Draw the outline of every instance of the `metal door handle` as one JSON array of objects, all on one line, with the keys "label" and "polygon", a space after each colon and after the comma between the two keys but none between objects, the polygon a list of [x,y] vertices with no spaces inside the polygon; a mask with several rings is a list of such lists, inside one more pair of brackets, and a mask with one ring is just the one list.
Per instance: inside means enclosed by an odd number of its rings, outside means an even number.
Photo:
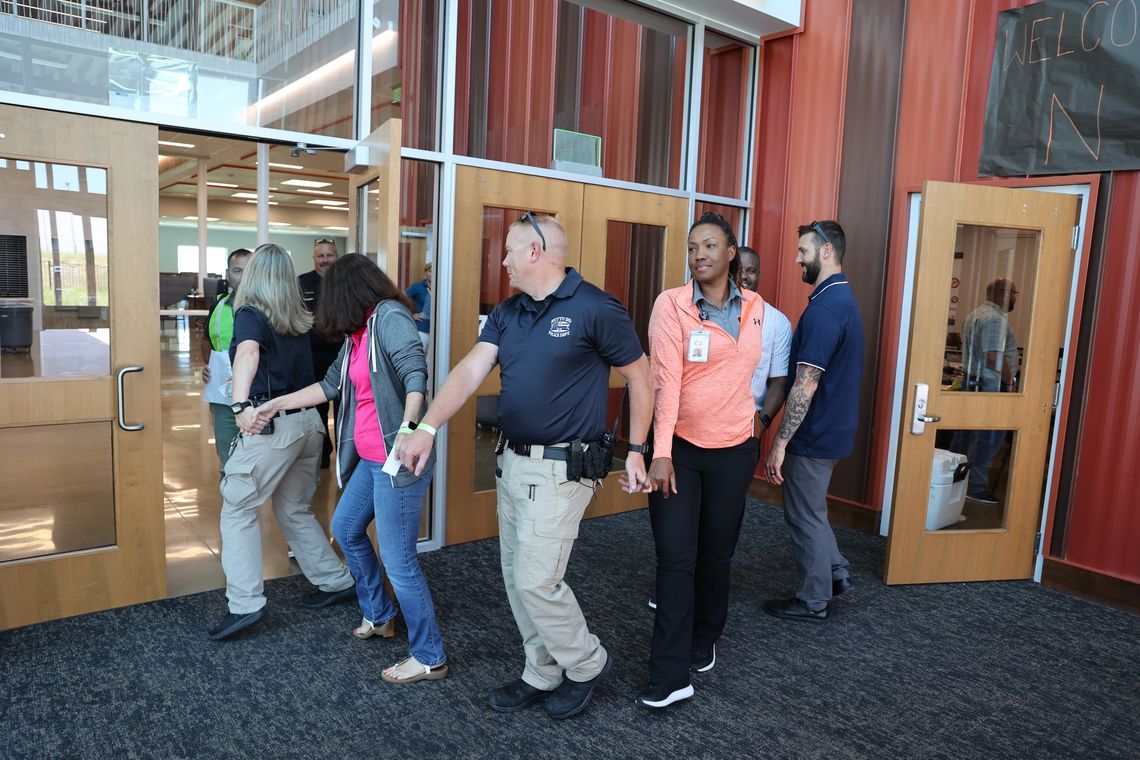
[{"label": "metal door handle", "polygon": [[121,369],[117,374],[117,423],[120,428],[125,431],[140,431],[144,429],[144,424],[140,423],[132,425],[128,425],[125,420],[124,397],[124,376],[129,373],[144,371],[144,366],[129,366]]},{"label": "metal door handle", "polygon": [[915,383],[915,395],[911,429],[911,433],[915,435],[921,435],[925,432],[925,424],[938,422],[942,419],[938,416],[926,415],[929,392],[929,386],[925,383]]}]

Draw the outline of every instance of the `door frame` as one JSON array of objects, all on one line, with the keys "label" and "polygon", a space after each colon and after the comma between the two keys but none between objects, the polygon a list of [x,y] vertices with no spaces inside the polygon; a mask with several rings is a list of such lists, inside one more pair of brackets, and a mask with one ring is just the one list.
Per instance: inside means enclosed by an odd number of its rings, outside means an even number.
[{"label": "door frame", "polygon": [[[107,238],[110,281],[110,375],[70,380],[43,377],[0,380],[7,401],[1,426],[14,427],[93,421],[110,423],[115,523],[114,545],[0,563],[0,630],[163,598],[166,585],[158,288],[158,126],[6,105],[0,105],[6,136],[0,148],[6,158],[104,168],[107,172]],[[122,379],[123,397],[117,397],[116,374],[130,365],[145,368]],[[120,401],[127,423],[144,424],[141,430],[129,431],[116,424]],[[108,151],[107,145],[131,145],[130,151]]]},{"label": "door frame", "polygon": [[[1085,284],[1100,182],[1099,174],[1063,177],[1029,177],[958,183],[991,187],[1032,190],[1078,196],[1080,200],[1077,246],[1075,250],[1063,338],[1063,353],[1057,406],[1045,459],[1046,481],[1042,495],[1043,507],[1038,531],[1040,538],[1035,546],[1033,580],[1040,583],[1045,549],[1050,543],[1051,518],[1057,497],[1057,481],[1061,464],[1059,453],[1065,436],[1074,368],[1072,358],[1076,349],[1082,321]],[[900,305],[900,327],[895,348],[895,373],[891,406],[894,411],[889,432],[888,455],[883,475],[883,496],[879,535],[889,537],[899,452],[905,423],[909,421],[909,410],[904,407],[907,394],[906,373],[909,354],[910,328],[914,305],[915,269],[921,215],[922,187],[911,185],[898,190],[906,195],[908,216],[904,274]]]}]

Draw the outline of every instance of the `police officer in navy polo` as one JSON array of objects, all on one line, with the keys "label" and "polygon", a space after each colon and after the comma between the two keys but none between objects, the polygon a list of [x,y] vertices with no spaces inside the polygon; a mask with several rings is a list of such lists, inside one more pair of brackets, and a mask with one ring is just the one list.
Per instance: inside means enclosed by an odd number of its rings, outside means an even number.
[{"label": "police officer in navy polo", "polygon": [[826,496],[835,464],[853,451],[863,364],[863,330],[859,309],[842,269],[846,234],[836,221],[822,221],[800,226],[796,262],[802,269],[802,280],[815,288],[793,334],[788,367],[795,367],[795,381],[787,396],[783,419],[765,465],[770,482],[783,485],[785,517],[793,542],[793,551],[801,585],[792,598],[765,601],[763,609],[771,615],[785,619],[823,623],[828,618],[831,598],[850,590],[848,562],[839,551],[829,522]]},{"label": "police officer in navy polo", "polygon": [[505,300],[491,313],[475,347],[450,373],[422,422],[396,455],[418,474],[427,464],[437,429],[459,410],[498,363],[501,371],[500,425],[506,441],[498,460],[497,507],[503,576],[510,605],[523,640],[526,662],[521,678],[490,692],[489,702],[494,711],[514,712],[540,701],[551,718],[567,718],[587,708],[597,683],[611,670],[613,659],[588,627],[575,596],[563,578],[581,518],[597,484],[596,479],[567,480],[567,444],[578,439],[596,445],[606,432],[609,369],[616,368],[628,381],[631,405],[630,452],[625,462],[630,491],[638,491],[647,479],[643,452],[653,407],[653,385],[648,363],[627,311],[619,302],[565,266],[568,239],[556,218],[528,213],[509,227],[504,262],[512,286],[522,292]]}]

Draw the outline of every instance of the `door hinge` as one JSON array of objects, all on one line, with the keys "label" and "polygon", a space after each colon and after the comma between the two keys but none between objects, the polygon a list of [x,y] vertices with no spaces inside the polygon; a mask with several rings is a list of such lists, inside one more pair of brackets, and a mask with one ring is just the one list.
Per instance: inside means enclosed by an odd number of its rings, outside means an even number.
[{"label": "door hinge", "polygon": [[1041,555],[1043,548],[1043,535],[1040,531],[1035,534],[1035,556]]},{"label": "door hinge", "polygon": [[1080,229],[1079,225],[1072,228],[1071,250],[1075,252],[1078,247]]}]

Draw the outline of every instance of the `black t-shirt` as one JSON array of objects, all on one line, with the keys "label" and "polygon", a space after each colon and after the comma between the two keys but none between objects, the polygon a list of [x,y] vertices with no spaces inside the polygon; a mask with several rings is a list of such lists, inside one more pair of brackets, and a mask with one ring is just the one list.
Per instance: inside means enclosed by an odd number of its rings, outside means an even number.
[{"label": "black t-shirt", "polygon": [[230,349],[231,363],[235,357],[237,347],[242,341],[251,340],[256,341],[260,348],[258,367],[250,389],[250,396],[268,395],[275,397],[307,387],[316,381],[313,369],[313,363],[308,334],[293,336],[283,336],[275,332],[265,316],[254,306],[244,306],[235,313],[233,340]]},{"label": "black t-shirt", "polygon": [[540,303],[521,293],[506,300],[492,312],[478,340],[497,345],[501,376],[500,423],[507,438],[518,443],[549,445],[579,439],[596,442],[607,429],[608,383],[611,367],[628,365],[645,355],[628,313],[618,300],[586,281],[571,267],[557,290]]},{"label": "black t-shirt", "polygon": [[[313,330],[310,334],[312,357],[315,373],[318,379],[323,379],[328,369],[338,356],[343,342],[331,342],[321,337]],[[313,270],[298,276],[298,283],[305,306],[315,316],[319,303],[322,280],[317,271]]]}]

